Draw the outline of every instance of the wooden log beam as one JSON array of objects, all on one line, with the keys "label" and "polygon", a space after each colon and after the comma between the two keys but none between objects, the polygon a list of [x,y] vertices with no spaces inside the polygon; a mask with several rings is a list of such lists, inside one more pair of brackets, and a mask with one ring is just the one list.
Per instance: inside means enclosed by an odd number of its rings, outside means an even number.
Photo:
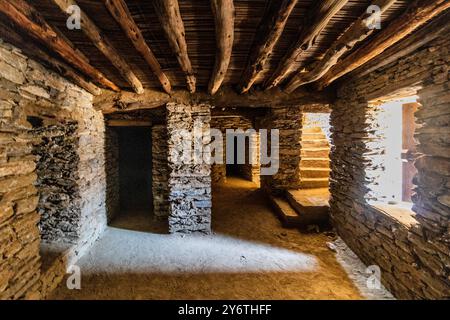
[{"label": "wooden log beam", "polygon": [[176,56],[180,66],[186,77],[188,90],[192,93],[194,93],[196,89],[196,80],[189,56],[188,56],[184,25],[181,16],[177,0],[152,0],[157,16],[163,28],[171,48]]},{"label": "wooden log beam", "polygon": [[252,47],[247,65],[237,89],[242,93],[247,92],[252,86],[261,72],[262,72],[267,60],[271,55],[274,47],[278,41],[283,31],[287,21],[298,0],[272,0],[266,15],[263,17],[262,22],[258,29],[255,41]]},{"label": "wooden log beam", "polygon": [[[372,34],[376,30],[368,28],[368,23],[373,19],[375,14],[369,14],[365,11],[364,14],[357,19],[333,44],[325,53],[323,59],[317,62],[306,72],[302,72],[303,66],[299,67],[299,71],[286,85],[284,90],[289,93],[301,86],[318,80],[328,72],[338,61],[343,55],[353,49],[356,44],[364,40]],[[376,14],[382,14],[392,6],[397,0],[377,0],[372,3],[380,8],[380,12]]]},{"label": "wooden log beam", "polygon": [[147,44],[139,28],[136,24],[124,0],[105,0],[105,5],[111,14],[121,27],[136,49],[146,61],[158,79],[165,92],[170,93],[171,91],[171,85],[169,80],[165,73],[162,70],[160,65],[152,51]]},{"label": "wooden log beam", "polygon": [[[108,39],[102,32],[86,14],[84,11],[80,10],[81,20],[81,29],[84,33],[92,42],[115,67],[136,93],[143,93],[144,91],[142,84],[126,61],[122,58],[121,54],[117,51]],[[55,5],[59,7],[62,12],[69,17],[70,15],[66,10],[71,6],[78,6],[75,0],[51,0]]]},{"label": "wooden log beam", "polygon": [[299,55],[308,50],[313,46],[317,38],[335,14],[343,8],[349,0],[324,0],[317,3],[314,8],[308,15],[308,20],[302,29],[297,40],[284,56],[280,62],[276,70],[265,83],[264,86],[267,89],[277,86],[281,82],[291,73],[294,65]]},{"label": "wooden log beam", "polygon": [[364,46],[351,53],[347,57],[330,69],[318,83],[319,89],[327,86],[337,79],[363,65],[374,58],[418,28],[426,23],[431,19],[449,8],[450,8],[450,0],[415,0],[400,17],[396,18],[386,27],[381,31],[369,42]]},{"label": "wooden log beam", "polygon": [[223,85],[214,97],[206,92],[200,92],[192,94],[185,90],[172,90],[171,96],[158,90],[146,89],[144,94],[138,95],[134,93],[128,92],[119,93],[107,92],[95,98],[95,108],[106,114],[118,112],[157,108],[163,106],[169,102],[173,102],[182,103],[187,105],[204,103],[219,108],[266,108],[291,106],[295,107],[302,106],[306,108],[321,106],[326,108],[333,101],[334,97],[331,92],[310,92],[300,89],[289,95],[278,88],[265,91],[254,90],[250,93],[243,95],[236,92],[233,88]]},{"label": "wooden log beam", "polygon": [[235,16],[233,0],[210,0],[215,22],[216,44],[216,54],[215,63],[208,88],[208,92],[213,95],[218,91],[224,79],[230,62],[234,38],[234,16]]},{"label": "wooden log beam", "polygon": [[106,125],[112,127],[150,127],[153,125],[152,121],[142,120],[138,120],[118,119],[109,119],[106,121]]},{"label": "wooden log beam", "polygon": [[357,69],[353,72],[355,76],[359,78],[367,75],[415,51],[421,47],[429,43],[440,36],[446,35],[450,34],[450,10],[444,14],[440,16],[418,31],[411,34],[405,39],[386,50],[381,54],[363,66],[363,68]]},{"label": "wooden log beam", "polygon": [[23,30],[35,39],[41,42],[56,53],[66,61],[87,75],[100,84],[115,91],[120,91],[119,87],[109,80],[98,70],[89,64],[89,60],[82,54],[75,49],[62,38],[58,34],[41,16],[37,11],[26,2],[22,0],[12,0],[8,1],[0,1],[0,11],[17,26]]},{"label": "wooden log beam", "polygon": [[42,49],[40,48],[27,38],[25,38],[3,22],[0,22],[0,38],[14,45],[19,48],[29,57],[47,66],[57,72],[62,76],[92,94],[97,96],[101,94],[102,90],[92,83],[86,80],[75,70],[67,64],[53,57]]}]

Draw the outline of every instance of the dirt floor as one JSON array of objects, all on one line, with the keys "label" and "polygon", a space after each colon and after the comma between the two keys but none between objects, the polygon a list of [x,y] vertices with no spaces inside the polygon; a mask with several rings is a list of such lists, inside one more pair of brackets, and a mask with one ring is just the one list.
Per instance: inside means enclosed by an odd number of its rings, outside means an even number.
[{"label": "dirt floor", "polygon": [[82,290],[68,290],[64,280],[49,299],[362,299],[360,292],[339,263],[334,252],[327,247],[330,237],[322,233],[304,234],[295,229],[283,229],[268,204],[264,195],[250,182],[236,178],[229,178],[227,183],[213,190],[213,234],[209,236],[185,236],[164,234],[165,226],[154,224],[145,212],[120,217],[111,225],[86,256],[78,262],[82,275]]}]

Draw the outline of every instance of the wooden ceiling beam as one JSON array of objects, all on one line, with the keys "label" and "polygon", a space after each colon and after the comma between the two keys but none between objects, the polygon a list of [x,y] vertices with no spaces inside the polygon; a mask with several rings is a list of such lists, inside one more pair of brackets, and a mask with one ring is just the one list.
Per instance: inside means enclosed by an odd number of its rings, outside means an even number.
[{"label": "wooden ceiling beam", "polygon": [[302,53],[310,49],[314,44],[317,38],[333,17],[340,10],[347,4],[349,0],[324,0],[315,4],[313,9],[309,12],[306,23],[304,25],[300,33],[298,38],[281,60],[276,70],[266,82],[265,81],[264,88],[269,89],[278,85],[292,72],[297,59]]},{"label": "wooden ceiling beam", "polygon": [[158,79],[165,92],[170,93],[171,91],[171,85],[169,80],[165,73],[163,72],[157,59],[150,48],[147,44],[139,28],[136,24],[124,0],[105,0],[105,5],[114,18],[121,27],[136,49],[146,61],[155,75]]},{"label": "wooden ceiling beam", "polygon": [[187,85],[189,92],[194,93],[196,89],[196,80],[190,59],[188,55],[186,39],[185,38],[185,30],[177,0],[152,0],[157,16],[163,28],[171,48],[173,52],[176,56],[179,64],[183,72],[185,73]]},{"label": "wooden ceiling beam", "polygon": [[50,49],[54,51],[66,61],[81,71],[100,84],[115,91],[120,91],[119,87],[109,80],[98,70],[90,64],[88,59],[74,48],[61,37],[58,34],[42,17],[36,10],[23,0],[11,0],[9,1],[0,1],[0,12],[10,19],[12,22],[31,36],[44,44]]},{"label": "wooden ceiling beam", "polygon": [[94,84],[86,80],[75,70],[67,64],[53,57],[35,44],[27,38],[25,38],[10,27],[0,21],[0,38],[18,47],[29,57],[48,66],[70,81],[92,94],[96,96],[101,94],[102,90]]},{"label": "wooden ceiling beam", "polygon": [[431,19],[446,10],[450,8],[450,0],[417,0],[410,4],[406,11],[400,16],[392,21],[388,26],[384,28],[370,41],[362,47],[351,53],[328,71],[318,83],[318,88],[323,88],[327,86],[337,79],[363,65],[374,58],[418,28],[426,23]]},{"label": "wooden ceiling beam", "polygon": [[[123,59],[121,54],[114,47],[108,39],[102,32],[86,14],[85,12],[80,9],[81,21],[81,30],[115,67],[136,93],[143,93],[144,91],[142,84],[136,76],[127,62]],[[69,17],[70,15],[66,10],[71,6],[80,6],[73,0],[51,0],[55,5],[59,7],[62,12]]]},{"label": "wooden ceiling beam", "polygon": [[163,106],[169,102],[183,103],[188,105],[205,103],[218,108],[270,108],[274,107],[299,106],[305,107],[309,106],[318,105],[324,106],[329,104],[333,101],[334,97],[331,92],[310,92],[300,89],[291,94],[286,93],[277,88],[265,91],[253,91],[245,95],[237,93],[232,87],[226,86],[222,86],[218,92],[213,96],[206,92],[190,93],[186,90],[175,90],[169,95],[158,90],[146,89],[144,94],[140,95],[130,92],[117,93],[109,92],[105,92],[100,96],[96,97],[95,102],[96,109],[101,111],[106,114],[115,112],[157,108]]},{"label": "wooden ceiling beam", "polygon": [[263,70],[265,65],[281,35],[285,27],[287,21],[298,0],[272,0],[266,15],[264,16],[256,34],[256,38],[251,48],[249,59],[238,86],[239,93],[245,93],[250,89]]},{"label": "wooden ceiling beam", "polygon": [[216,45],[216,52],[215,63],[208,87],[208,92],[213,95],[218,91],[225,77],[230,61],[232,52],[234,37],[234,24],[235,12],[233,0],[211,0],[211,5],[215,23]]},{"label": "wooden ceiling beam", "polygon": [[378,6],[380,9],[379,13],[369,14],[366,12],[355,21],[333,44],[326,52],[321,60],[316,62],[307,72],[302,72],[303,66],[301,66],[296,74],[285,86],[284,90],[289,93],[301,86],[318,80],[330,70],[333,66],[337,64],[340,58],[346,53],[353,49],[355,45],[369,37],[375,30],[374,28],[368,28],[369,24],[373,19],[375,14],[382,14],[392,6],[397,0],[376,0],[371,4]]},{"label": "wooden ceiling beam", "polygon": [[421,47],[429,43],[440,36],[446,35],[450,34],[450,11],[449,11],[435,19],[423,28],[411,34],[405,39],[386,50],[381,54],[363,66],[363,70],[358,69],[354,71],[355,76],[359,78],[367,75],[415,51]]}]

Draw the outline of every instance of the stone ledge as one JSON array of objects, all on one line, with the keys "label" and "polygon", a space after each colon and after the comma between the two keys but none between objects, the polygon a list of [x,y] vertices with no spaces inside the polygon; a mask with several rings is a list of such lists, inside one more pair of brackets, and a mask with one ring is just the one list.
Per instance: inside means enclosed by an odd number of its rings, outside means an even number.
[{"label": "stone ledge", "polygon": [[415,218],[415,213],[412,209],[412,203],[401,202],[397,204],[390,204],[382,202],[372,202],[367,205],[377,212],[384,215],[405,227],[409,230],[419,223]]}]

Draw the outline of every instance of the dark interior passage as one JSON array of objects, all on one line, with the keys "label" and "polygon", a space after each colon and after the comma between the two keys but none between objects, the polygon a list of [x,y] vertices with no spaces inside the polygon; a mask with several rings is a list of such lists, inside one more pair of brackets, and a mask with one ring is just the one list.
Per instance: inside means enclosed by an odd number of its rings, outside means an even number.
[{"label": "dark interior passage", "polygon": [[152,206],[152,154],[151,129],[148,127],[123,127],[118,130],[119,136],[119,155],[120,203],[121,210],[151,210]]}]

